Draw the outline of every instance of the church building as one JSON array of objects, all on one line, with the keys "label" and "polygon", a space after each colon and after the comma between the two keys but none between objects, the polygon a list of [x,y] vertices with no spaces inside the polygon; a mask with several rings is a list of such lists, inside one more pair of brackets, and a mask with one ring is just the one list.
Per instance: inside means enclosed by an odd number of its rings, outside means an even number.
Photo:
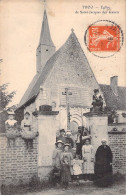
[{"label": "church building", "polygon": [[[62,129],[70,129],[74,133],[78,131],[78,127],[82,126],[89,127],[89,123],[84,113],[89,113],[92,106],[92,98],[94,89],[99,89],[100,93],[103,98],[104,106],[110,107],[118,111],[118,122],[126,122],[126,118],[122,116],[122,113],[126,114],[126,87],[117,87],[118,81],[118,77],[116,76],[112,77],[110,85],[102,85],[98,83],[92,70],[85,55],[73,29],[65,43],[56,51],[56,48],[51,38],[46,10],[44,10],[44,13],[40,38],[38,46],[36,50],[36,73],[28,88],[22,98],[18,106],[18,110],[22,110],[30,113],[31,119],[33,122],[34,130],[39,130],[39,166],[51,166],[51,159],[50,154],[52,153],[54,142],[55,144],[57,130]],[[107,128],[108,123],[105,123],[105,128]],[[68,113],[70,123],[68,123]]]}]

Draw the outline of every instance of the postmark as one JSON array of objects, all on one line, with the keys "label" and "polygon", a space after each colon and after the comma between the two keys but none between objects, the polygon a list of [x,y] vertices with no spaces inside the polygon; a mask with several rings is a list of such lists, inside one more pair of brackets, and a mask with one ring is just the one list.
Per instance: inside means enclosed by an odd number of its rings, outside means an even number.
[{"label": "postmark", "polygon": [[87,29],[85,33],[84,38],[85,45],[86,45],[88,50],[94,55],[101,58],[105,58],[113,56],[115,53],[119,52],[123,44],[124,40],[123,32],[120,26],[114,22],[113,21],[105,20],[99,20],[90,25]]}]

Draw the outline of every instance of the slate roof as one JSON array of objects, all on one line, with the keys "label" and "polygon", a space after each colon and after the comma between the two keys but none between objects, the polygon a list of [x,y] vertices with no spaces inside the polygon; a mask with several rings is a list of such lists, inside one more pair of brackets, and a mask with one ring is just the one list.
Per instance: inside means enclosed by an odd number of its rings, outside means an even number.
[{"label": "slate roof", "polygon": [[39,46],[41,44],[42,45],[46,45],[50,46],[55,47],[55,46],[51,38],[50,32],[49,28],[47,14],[45,9],[44,12],[42,27],[40,37]]},{"label": "slate roof", "polygon": [[105,100],[107,108],[108,107],[110,107],[114,109],[121,110],[126,110],[126,87],[122,87],[118,86],[117,89],[118,91],[118,95],[116,95],[114,94],[112,89],[110,85],[100,84],[100,87],[103,93]]}]

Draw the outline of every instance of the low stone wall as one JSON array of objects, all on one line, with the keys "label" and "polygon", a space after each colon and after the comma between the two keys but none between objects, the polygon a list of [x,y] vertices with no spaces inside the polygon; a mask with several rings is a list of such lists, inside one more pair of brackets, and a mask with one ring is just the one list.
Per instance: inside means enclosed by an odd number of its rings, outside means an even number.
[{"label": "low stone wall", "polygon": [[6,134],[0,134],[0,179],[1,184],[12,184],[25,183],[29,182],[30,178],[31,178],[35,175],[37,175],[38,154],[37,148],[38,144],[38,138],[35,138],[33,141],[33,149],[29,148],[27,149],[26,145],[24,141],[21,137],[17,137],[15,142],[15,146],[14,147],[12,143],[10,147],[7,146],[7,139],[5,135]]},{"label": "low stone wall", "polygon": [[122,174],[126,174],[126,132],[117,131],[114,132],[110,131],[112,132],[108,132],[109,138],[109,145],[112,151],[113,155],[113,172],[116,173],[118,172]]}]

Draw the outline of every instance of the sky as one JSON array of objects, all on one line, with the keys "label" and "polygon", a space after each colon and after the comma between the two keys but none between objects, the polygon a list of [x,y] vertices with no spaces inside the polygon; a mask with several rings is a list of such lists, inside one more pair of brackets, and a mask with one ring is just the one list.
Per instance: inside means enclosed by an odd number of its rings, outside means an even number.
[{"label": "sky", "polygon": [[[0,0],[0,59],[4,59],[0,64],[1,74],[0,81],[1,85],[3,83],[10,82],[9,86],[8,91],[16,90],[16,94],[11,104],[18,104],[24,93],[31,81],[36,72],[36,50],[39,40],[40,35],[43,16],[44,5],[43,0]],[[92,52],[89,52],[84,42],[84,35],[89,25],[99,20],[109,20],[113,21],[121,27],[123,33],[124,39],[125,37],[125,22],[125,0],[119,0],[121,1],[114,0],[110,1],[104,0],[90,0],[77,0],[79,1],[71,0],[47,0],[46,7],[51,36],[54,43],[58,50],[65,42],[69,36],[72,28],[73,28],[76,35],[79,41],[91,67],[94,73],[96,78],[99,83],[110,84],[110,77],[117,75],[118,77],[118,82],[120,86],[126,86],[126,59],[125,55],[126,49],[125,44],[125,38],[123,44],[120,51],[115,53],[112,57],[106,58],[100,58],[93,55]],[[80,11],[87,12],[92,11],[92,14],[86,13],[81,14]],[[109,10],[118,13],[108,13]],[[101,11],[106,11],[107,9],[107,13],[105,14]],[[100,13],[95,13],[95,11],[99,11]],[[79,13],[75,13],[77,10]]]}]

